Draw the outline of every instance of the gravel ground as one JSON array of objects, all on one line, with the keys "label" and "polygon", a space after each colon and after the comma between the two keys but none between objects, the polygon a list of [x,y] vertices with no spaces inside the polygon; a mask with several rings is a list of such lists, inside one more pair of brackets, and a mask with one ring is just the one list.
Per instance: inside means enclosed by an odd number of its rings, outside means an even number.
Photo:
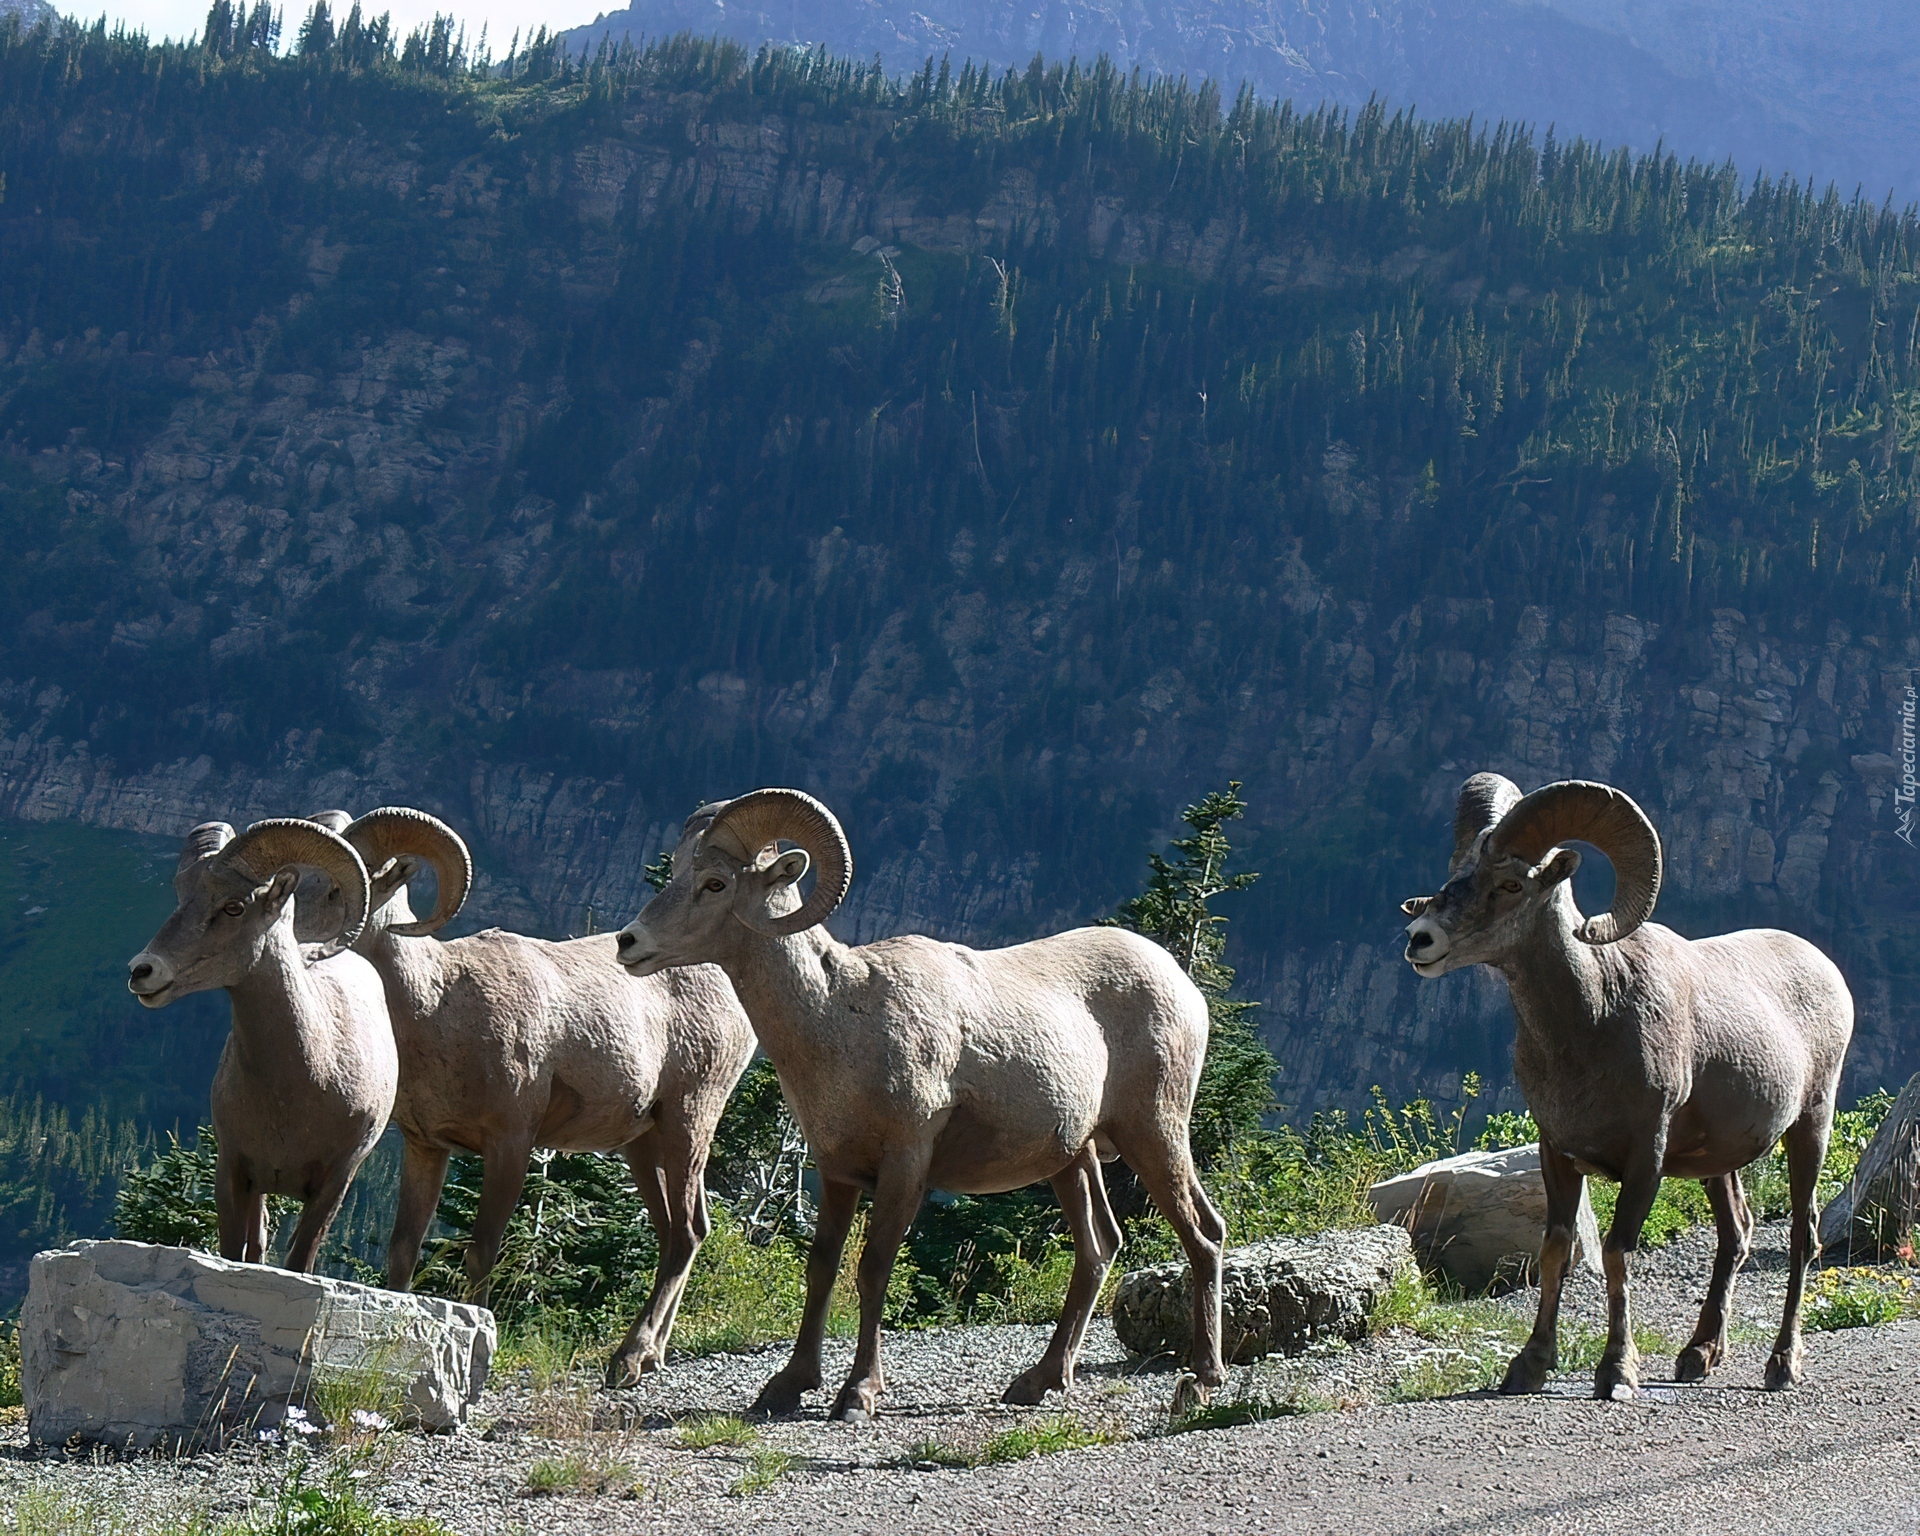
[{"label": "gravel ground", "polygon": [[[1520,1291],[1482,1312],[1479,1328],[1441,1346],[1400,1332],[1305,1358],[1236,1369],[1222,1400],[1288,1400],[1320,1410],[1203,1432],[1164,1434],[1173,1375],[1128,1361],[1106,1322],[1095,1324],[1066,1413],[1113,1444],[967,1469],[942,1465],[958,1456],[978,1460],[992,1436],[1062,1412],[1001,1407],[997,1393],[1044,1349],[1046,1328],[1008,1327],[894,1332],[887,1340],[888,1393],[878,1422],[854,1428],[823,1421],[831,1393],[816,1394],[799,1420],[759,1427],[751,1444],[686,1448],[679,1424],[692,1415],[740,1412],[784,1356],[783,1349],[678,1362],[632,1391],[607,1395],[578,1382],[536,1391],[526,1380],[496,1382],[480,1407],[485,1432],[438,1438],[382,1436],[392,1467],[381,1500],[393,1512],[430,1514],[467,1536],[499,1533],[806,1532],[833,1530],[1134,1531],[1159,1521],[1178,1531],[1262,1531],[1301,1513],[1352,1532],[1877,1531],[1913,1536],[1920,1518],[1920,1324],[1812,1335],[1806,1388],[1771,1396],[1759,1384],[1784,1285],[1784,1227],[1765,1227],[1737,1297],[1734,1359],[1705,1386],[1674,1386],[1668,1358],[1648,1357],[1643,1393],[1630,1405],[1591,1402],[1585,1372],[1569,1372],[1540,1397],[1513,1401],[1479,1393],[1395,1404],[1394,1384],[1474,1355],[1510,1352],[1504,1333],[1532,1314],[1534,1295]],[[34,1453],[17,1425],[0,1431],[0,1507],[30,1487],[157,1515],[173,1507],[236,1515],[276,1463],[258,1454],[117,1460]],[[1711,1258],[1711,1234],[1692,1232],[1638,1264],[1636,1321],[1679,1343],[1690,1329]],[[638,1479],[628,1495],[529,1496],[528,1475],[538,1462],[571,1455]],[[1599,1282],[1582,1276],[1571,1285],[1565,1316],[1597,1332],[1605,1314]],[[851,1358],[849,1341],[830,1342],[827,1376],[835,1384]]]}]

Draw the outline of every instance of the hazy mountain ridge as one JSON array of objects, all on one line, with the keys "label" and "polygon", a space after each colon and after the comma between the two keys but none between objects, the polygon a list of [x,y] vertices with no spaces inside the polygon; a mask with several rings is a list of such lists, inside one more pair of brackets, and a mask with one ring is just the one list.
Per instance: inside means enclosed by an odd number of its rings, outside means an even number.
[{"label": "hazy mountain ridge", "polygon": [[1038,52],[1051,59],[1111,57],[1121,67],[1217,81],[1229,98],[1243,80],[1264,96],[1357,108],[1374,96],[1429,116],[1522,122],[1645,152],[1661,144],[1686,156],[1840,185],[1904,203],[1920,197],[1920,13],[1889,0],[1841,10],[1797,0],[1691,0],[1677,7],[1666,0],[1299,0],[1253,7],[1197,0],[1053,0],[1030,9],[982,0],[932,0],[912,8],[886,0],[732,3],[727,0],[640,0],[566,34],[575,47],[609,37],[655,38],[683,30],[758,43],[815,45],[911,74],[930,56],[1022,67]]},{"label": "hazy mountain ridge", "polygon": [[[484,870],[471,918],[562,932],[624,920],[645,896],[640,872],[699,796],[800,781],[846,817],[858,870],[841,931],[1011,940],[1100,916],[1133,888],[1180,804],[1231,775],[1248,780],[1247,857],[1266,877],[1236,905],[1233,958],[1288,1069],[1281,1094],[1297,1107],[1454,1088],[1463,1067],[1505,1077],[1505,998],[1489,976],[1419,984],[1397,956],[1395,901],[1441,878],[1452,792],[1468,771],[1611,777],[1647,801],[1670,849],[1664,915],[1689,932],[1757,919],[1811,933],[1836,951],[1862,1002],[1853,1081],[1871,1087],[1912,1070],[1920,1040],[1914,863],[1887,803],[1898,699],[1915,666],[1911,324],[1920,294],[1907,227],[1812,201],[1740,204],[1719,180],[1647,168],[1626,182],[1438,131],[1217,119],[1174,94],[1034,104],[1018,139],[961,99],[894,98],[869,81],[732,77],[699,50],[615,89],[613,76],[482,98],[290,62],[233,70],[125,117],[113,92],[12,118],[3,240],[16,252],[0,377],[12,629],[0,682],[0,813],[177,835],[198,820],[409,800],[443,812],[473,838]],[[1299,171],[1305,191],[1263,192],[1264,166]]]}]

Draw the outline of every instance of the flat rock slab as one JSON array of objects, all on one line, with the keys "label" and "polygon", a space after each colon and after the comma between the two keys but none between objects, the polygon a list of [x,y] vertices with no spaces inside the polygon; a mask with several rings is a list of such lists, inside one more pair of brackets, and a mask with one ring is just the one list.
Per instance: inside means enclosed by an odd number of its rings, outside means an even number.
[{"label": "flat rock slab", "polygon": [[[1498,1282],[1519,1283],[1528,1279],[1537,1262],[1546,1227],[1546,1197],[1537,1144],[1495,1151],[1473,1151],[1429,1163],[1370,1187],[1368,1198],[1378,1220],[1403,1226],[1411,1232],[1414,1252],[1423,1265],[1444,1272],[1470,1293],[1487,1290]],[[1598,1274],[1601,1236],[1584,1186],[1576,1222],[1575,1262]]]},{"label": "flat rock slab", "polygon": [[[1354,1341],[1366,1335],[1373,1311],[1399,1272],[1413,1263],[1408,1231],[1396,1225],[1326,1232],[1313,1237],[1273,1239],[1229,1251],[1223,1257],[1222,1352],[1228,1360],[1241,1364],[1275,1354],[1296,1355],[1317,1341],[1332,1338]],[[1133,1270],[1120,1281],[1113,1307],[1114,1330],[1129,1351],[1145,1358],[1165,1353],[1184,1361],[1191,1339],[1191,1270],[1184,1262]]]},{"label": "flat rock slab", "polygon": [[215,1446],[279,1422],[293,1404],[319,1419],[330,1379],[392,1406],[406,1419],[433,1430],[457,1428],[480,1397],[497,1340],[494,1317],[487,1309],[263,1266],[230,1262],[189,1249],[100,1240],[35,1255],[20,1323],[22,1388],[32,1440],[61,1445],[74,1440],[138,1449],[160,1445],[191,1450]]}]

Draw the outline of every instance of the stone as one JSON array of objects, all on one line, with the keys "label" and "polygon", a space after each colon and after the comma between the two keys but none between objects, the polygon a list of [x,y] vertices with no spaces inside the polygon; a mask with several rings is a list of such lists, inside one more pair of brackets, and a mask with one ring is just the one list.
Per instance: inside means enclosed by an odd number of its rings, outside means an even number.
[{"label": "stone", "polygon": [[257,1265],[231,1262],[187,1249],[124,1241],[92,1241],[35,1255],[19,1326],[22,1389],[32,1441],[53,1446],[77,1441],[137,1449],[159,1446],[188,1451],[221,1446],[278,1424],[292,1405],[321,1420],[329,1376],[361,1383],[373,1372],[375,1395],[407,1421],[436,1431],[458,1428],[480,1396],[497,1339],[494,1317],[484,1308]]},{"label": "stone", "polygon": [[[1469,1152],[1431,1162],[1370,1187],[1368,1197],[1378,1220],[1408,1229],[1414,1252],[1425,1267],[1443,1272],[1471,1294],[1520,1280],[1536,1266],[1546,1226],[1546,1197],[1537,1144],[1501,1150]],[[1576,1225],[1576,1263],[1599,1272],[1600,1237],[1588,1193],[1583,1189]]]},{"label": "stone", "polygon": [[[1274,1354],[1298,1355],[1316,1341],[1335,1338],[1351,1342],[1366,1335],[1373,1312],[1397,1275],[1412,1267],[1412,1251],[1407,1231],[1396,1226],[1331,1231],[1313,1237],[1272,1239],[1231,1250],[1223,1256],[1222,1349],[1225,1359],[1240,1364]],[[1114,1296],[1113,1323],[1123,1345],[1134,1355],[1149,1357],[1166,1354],[1184,1362],[1191,1340],[1191,1270],[1182,1262],[1153,1266],[1125,1274]]]},{"label": "stone", "polygon": [[1822,1214],[1818,1231],[1825,1263],[1844,1264],[1876,1261],[1898,1255],[1913,1258],[1920,1221],[1920,1073],[1910,1078],[1862,1155],[1848,1184],[1837,1192]]}]

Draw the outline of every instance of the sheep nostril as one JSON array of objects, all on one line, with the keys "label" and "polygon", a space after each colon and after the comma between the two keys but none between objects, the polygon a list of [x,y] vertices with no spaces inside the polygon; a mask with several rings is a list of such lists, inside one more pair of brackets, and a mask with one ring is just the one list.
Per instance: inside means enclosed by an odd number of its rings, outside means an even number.
[{"label": "sheep nostril", "polygon": [[631,930],[622,932],[618,935],[617,943],[619,950],[625,950],[630,948],[636,943],[635,934]]},{"label": "sheep nostril", "polygon": [[143,963],[131,968],[131,974],[134,980],[146,980],[153,974],[153,966],[149,963]]},{"label": "sheep nostril", "polygon": [[1415,951],[1424,950],[1432,944],[1432,934],[1422,931],[1409,935],[1408,948]]}]

